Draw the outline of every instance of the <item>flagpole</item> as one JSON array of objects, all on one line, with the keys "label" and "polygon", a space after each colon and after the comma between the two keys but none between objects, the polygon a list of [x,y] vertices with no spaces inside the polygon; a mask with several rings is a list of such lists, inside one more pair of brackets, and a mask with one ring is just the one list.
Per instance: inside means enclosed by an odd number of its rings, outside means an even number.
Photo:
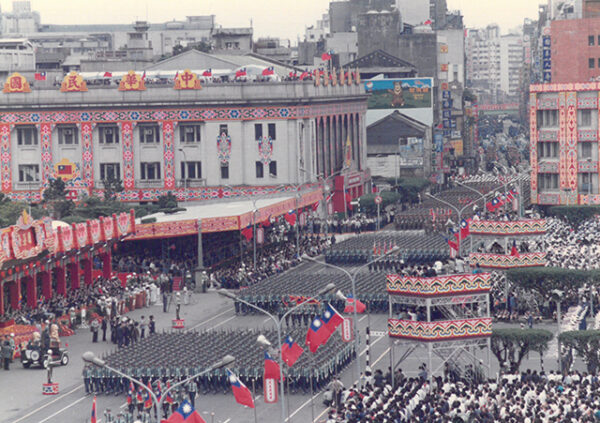
[{"label": "flagpole", "polygon": [[[254,417],[255,423],[258,423],[256,407],[257,402],[256,400],[256,396],[255,383],[256,377],[253,377],[252,380],[253,394],[254,408],[253,406],[254,413]],[[264,381],[263,382],[264,384]]]},{"label": "flagpole", "polygon": [[314,354],[311,354],[311,360],[312,364],[311,371],[311,417],[311,423],[314,423],[315,419],[314,400],[314,371],[316,367],[315,361],[314,358]]}]

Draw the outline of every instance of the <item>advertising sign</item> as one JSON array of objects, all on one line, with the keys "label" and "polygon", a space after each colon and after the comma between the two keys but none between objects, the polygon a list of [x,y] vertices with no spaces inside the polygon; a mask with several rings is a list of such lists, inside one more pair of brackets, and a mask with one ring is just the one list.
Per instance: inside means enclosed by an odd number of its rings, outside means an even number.
[{"label": "advertising sign", "polygon": [[432,108],[432,93],[433,83],[432,78],[407,78],[405,79],[392,79],[370,80],[365,82],[365,88],[367,92],[372,93],[368,100],[368,109],[401,109],[428,108]]}]

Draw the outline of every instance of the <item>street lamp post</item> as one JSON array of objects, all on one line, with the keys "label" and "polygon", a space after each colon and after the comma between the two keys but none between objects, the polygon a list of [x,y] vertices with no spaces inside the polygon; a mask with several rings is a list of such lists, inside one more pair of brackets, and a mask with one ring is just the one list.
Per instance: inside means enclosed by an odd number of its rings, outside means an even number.
[{"label": "street lamp post", "polygon": [[478,200],[472,201],[464,206],[463,208],[459,209],[452,204],[434,196],[428,193],[426,193],[427,196],[453,209],[457,214],[458,222],[459,226],[458,239],[458,250],[457,254],[460,258],[461,254],[461,241],[462,243],[461,235],[460,226],[462,219],[462,214],[466,209],[474,204]]},{"label": "street lamp post", "polygon": [[206,369],[186,379],[175,384],[163,393],[160,400],[156,396],[152,390],[141,381],[130,376],[110,366],[103,360],[95,356],[93,352],[89,351],[82,354],[82,359],[86,362],[102,368],[105,368],[139,386],[148,392],[156,408],[157,416],[157,423],[161,420],[159,416],[161,412],[161,406],[166,394],[175,388],[189,381],[216,369],[224,367],[234,362],[236,360],[230,355],[226,355],[218,362]]},{"label": "street lamp post", "polygon": [[352,293],[355,302],[353,309],[353,332],[356,354],[356,369],[357,375],[356,375],[359,386],[361,385],[360,378],[361,373],[360,356],[358,334],[358,318],[356,302],[357,301],[356,290],[356,277],[359,272],[366,267],[384,258],[400,249],[396,246],[383,255],[360,266],[352,273],[343,268],[325,262],[321,262],[307,255],[303,255],[303,259],[343,272],[350,280]]},{"label": "street lamp post", "polygon": [[[286,418],[285,413],[285,392],[283,378],[283,360],[281,354],[282,344],[281,329],[282,323],[285,319],[292,311],[309,302],[315,299],[315,297],[311,297],[289,309],[282,317],[278,319],[272,314],[262,308],[255,305],[242,299],[233,293],[224,289],[219,289],[218,293],[223,296],[240,302],[266,315],[274,322],[277,332],[279,352],[278,353],[278,361],[280,369],[280,386],[281,408],[281,423],[284,423]],[[332,291],[335,289],[335,284],[329,283],[315,295],[320,296]]]}]

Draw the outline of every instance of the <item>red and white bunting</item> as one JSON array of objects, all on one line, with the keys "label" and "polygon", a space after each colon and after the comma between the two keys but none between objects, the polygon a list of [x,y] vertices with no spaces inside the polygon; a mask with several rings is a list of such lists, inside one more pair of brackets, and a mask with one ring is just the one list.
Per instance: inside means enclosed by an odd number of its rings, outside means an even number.
[{"label": "red and white bunting", "polygon": [[264,379],[264,397],[265,403],[277,403],[278,399],[277,381],[274,379]]},{"label": "red and white bunting", "polygon": [[353,331],[353,322],[352,318],[344,318],[343,322],[341,326],[341,336],[343,341],[346,342],[351,342],[353,339],[354,332]]}]

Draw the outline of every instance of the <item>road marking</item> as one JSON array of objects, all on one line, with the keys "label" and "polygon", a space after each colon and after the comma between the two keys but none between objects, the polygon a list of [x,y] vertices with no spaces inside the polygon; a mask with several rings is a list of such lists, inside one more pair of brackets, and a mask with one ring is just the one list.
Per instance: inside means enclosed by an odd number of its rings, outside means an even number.
[{"label": "road marking", "polygon": [[234,310],[234,308],[230,308],[230,309],[224,311],[212,317],[211,318],[201,322],[189,328],[188,331],[207,323],[229,312],[230,311]]},{"label": "road marking", "polygon": [[38,412],[52,404],[60,400],[69,395],[77,390],[81,389],[84,385],[82,384],[72,390],[58,397],[38,408],[32,411],[18,419],[13,422],[13,423],[17,423]]},{"label": "road marking", "polygon": [[40,421],[39,423],[43,423],[47,421],[53,417],[59,414],[78,403],[87,398],[86,396],[85,396],[73,402],[69,405],[64,407],[46,418]]},{"label": "road marking", "polygon": [[366,318],[367,318],[366,314],[365,316],[362,316],[359,320],[359,322],[361,322]]},{"label": "road marking", "polygon": [[210,330],[214,329],[222,325],[231,320],[236,318],[237,316],[234,315],[223,321],[215,325],[208,329]]},{"label": "road marking", "polygon": [[229,418],[222,423],[229,423],[231,420],[231,418]]}]

